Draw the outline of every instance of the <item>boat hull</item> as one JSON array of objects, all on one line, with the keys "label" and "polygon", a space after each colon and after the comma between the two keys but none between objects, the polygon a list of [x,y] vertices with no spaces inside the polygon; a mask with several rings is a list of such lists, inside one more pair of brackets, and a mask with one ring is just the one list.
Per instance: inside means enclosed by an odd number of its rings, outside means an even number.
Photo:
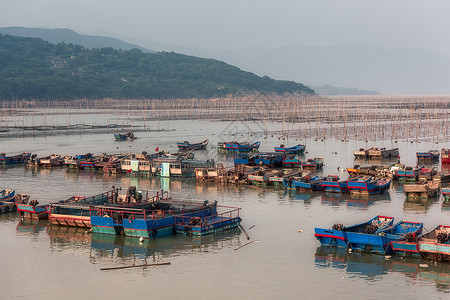
[{"label": "boat hull", "polygon": [[329,229],[319,228],[315,228],[315,233],[314,235],[319,242],[323,245],[328,246],[333,246],[343,248],[347,248],[347,239],[346,232],[344,231]]},{"label": "boat hull", "polygon": [[419,248],[418,243],[402,241],[391,241],[391,247],[395,254],[401,256],[407,256],[405,255],[416,257],[420,257]]},{"label": "boat hull", "polygon": [[322,187],[325,192],[340,193],[344,193],[348,192],[347,182],[345,181],[322,181],[321,183]]},{"label": "boat hull", "polygon": [[34,219],[47,219],[48,217],[47,209],[45,207],[41,206],[35,206],[28,204],[16,204],[16,208],[22,217]]},{"label": "boat hull", "polygon": [[216,233],[221,232],[235,228],[239,226],[241,222],[241,217],[230,218],[217,216],[211,216],[213,217],[204,218],[202,219],[205,225],[197,226],[191,226],[187,224],[177,222],[175,226],[176,233],[188,235],[201,236],[212,234]]},{"label": "boat hull", "polygon": [[91,225],[90,216],[73,216],[69,215],[51,214],[48,218],[51,224],[56,225],[64,226],[79,227],[84,227],[89,228],[93,227]]}]

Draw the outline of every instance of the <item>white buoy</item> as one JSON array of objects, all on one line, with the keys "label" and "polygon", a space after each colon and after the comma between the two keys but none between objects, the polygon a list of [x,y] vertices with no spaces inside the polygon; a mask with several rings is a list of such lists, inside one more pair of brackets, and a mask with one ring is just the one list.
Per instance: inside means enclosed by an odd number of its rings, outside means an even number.
[{"label": "white buoy", "polygon": [[143,242],[144,240],[143,236],[142,238],[141,236],[139,239],[140,242]]}]

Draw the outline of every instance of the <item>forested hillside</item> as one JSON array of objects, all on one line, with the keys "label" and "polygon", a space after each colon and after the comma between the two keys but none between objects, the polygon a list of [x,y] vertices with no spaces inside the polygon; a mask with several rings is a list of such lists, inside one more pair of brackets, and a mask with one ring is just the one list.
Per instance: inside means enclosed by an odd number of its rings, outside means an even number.
[{"label": "forested hillside", "polygon": [[229,95],[243,95],[251,93],[315,93],[312,89],[296,82],[274,80],[268,77],[260,77],[252,73],[243,71],[238,68],[213,59],[205,59],[173,53],[162,52],[156,53],[145,53],[137,49],[123,51],[111,48],[87,49],[78,45],[60,43],[54,44],[35,38],[25,38],[0,34],[0,100],[19,99],[56,99],[67,100],[79,98],[98,99],[106,98],[125,99],[136,99],[201,98],[223,97]]}]

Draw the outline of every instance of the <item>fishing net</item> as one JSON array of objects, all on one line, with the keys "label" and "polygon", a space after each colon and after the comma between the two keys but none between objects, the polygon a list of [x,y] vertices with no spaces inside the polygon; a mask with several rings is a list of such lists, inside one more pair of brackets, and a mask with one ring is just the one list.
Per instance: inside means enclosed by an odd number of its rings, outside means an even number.
[{"label": "fishing net", "polygon": [[332,228],[333,230],[337,230],[341,231],[345,229],[344,228],[343,224],[334,224]]},{"label": "fishing net", "polygon": [[375,225],[372,225],[370,224],[366,226],[364,230],[365,233],[370,234],[374,234],[378,229],[379,228]]},{"label": "fishing net", "polygon": [[437,238],[438,243],[445,244],[449,239],[449,238],[448,234],[444,233],[438,233]]}]

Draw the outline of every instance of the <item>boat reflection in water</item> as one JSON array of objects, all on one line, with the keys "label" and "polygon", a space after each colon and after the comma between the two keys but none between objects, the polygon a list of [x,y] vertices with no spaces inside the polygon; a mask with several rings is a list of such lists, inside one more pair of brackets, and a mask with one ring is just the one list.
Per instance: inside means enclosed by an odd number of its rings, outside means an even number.
[{"label": "boat reflection in water", "polygon": [[129,265],[137,259],[141,259],[145,260],[151,258],[155,261],[163,258],[165,259],[181,255],[191,255],[197,252],[209,252],[220,251],[227,248],[233,249],[248,241],[244,238],[241,238],[242,231],[238,228],[233,229],[222,233],[199,237],[174,235],[151,240],[146,239],[142,240],[132,237],[128,237],[117,235],[110,235],[90,233],[90,231],[85,228],[63,226],[47,225],[47,231],[50,241],[50,251],[63,251],[72,252],[75,254],[86,254],[90,259],[92,263],[100,263],[112,266],[127,264]]},{"label": "boat reflection in water", "polygon": [[361,210],[367,210],[370,206],[378,204],[386,203],[391,201],[389,194],[385,193],[386,194],[368,195],[362,195],[358,196],[354,195],[337,193],[326,193],[321,196],[321,201],[322,205],[331,206],[341,206],[347,205],[348,208],[356,209]]},{"label": "boat reflection in water", "polygon": [[209,235],[201,237],[189,236],[179,236],[179,235],[163,237],[151,240],[146,239],[142,240],[132,237],[97,234],[92,234],[91,247],[91,254],[98,259],[102,257],[118,258],[122,259],[126,258],[143,259],[161,257],[168,258],[183,255],[190,255],[196,252],[210,252],[219,251],[226,248],[235,248],[248,240],[240,238],[242,231],[237,228],[215,235]]},{"label": "boat reflection in water", "polygon": [[[312,192],[304,192],[293,190],[280,190],[275,192],[278,193],[278,200],[282,203],[287,203],[291,204],[298,203],[302,204],[307,207],[311,205],[311,202],[313,198],[319,195],[320,195],[320,193]],[[269,192],[273,193],[273,190]]]},{"label": "boat reflection in water", "polygon": [[342,205],[342,206],[346,204],[349,197],[349,195],[348,194],[334,193],[325,193],[325,194],[321,196],[321,203],[322,205],[331,206],[338,206]]},{"label": "boat reflection in water", "polygon": [[439,196],[432,196],[434,197],[422,198],[413,198],[407,197],[405,198],[404,207],[404,211],[412,211],[418,213],[425,213],[428,211],[429,207],[435,204],[439,203]]},{"label": "boat reflection in water", "polygon": [[352,208],[364,210],[368,209],[371,206],[379,204],[383,204],[387,203],[391,201],[390,195],[387,193],[382,193],[384,194],[368,195],[362,195],[357,197],[354,195],[350,195],[350,196],[347,200],[347,207]]},{"label": "boat reflection in water", "polygon": [[387,260],[384,255],[353,253],[349,253],[343,248],[321,246],[316,249],[315,258],[315,268],[333,268],[343,270],[351,277],[357,277],[369,280],[381,280],[383,276],[390,276],[394,273],[401,273],[412,280],[422,282],[429,282],[435,284],[438,290],[450,292],[450,270],[447,263],[440,263],[436,264],[428,260],[406,257],[402,259],[398,257],[393,257]]},{"label": "boat reflection in water", "polygon": [[16,234],[19,236],[25,236],[32,239],[37,240],[41,232],[45,232],[46,229],[48,225],[48,220],[42,220],[27,218],[25,218],[20,220],[16,228]]}]

